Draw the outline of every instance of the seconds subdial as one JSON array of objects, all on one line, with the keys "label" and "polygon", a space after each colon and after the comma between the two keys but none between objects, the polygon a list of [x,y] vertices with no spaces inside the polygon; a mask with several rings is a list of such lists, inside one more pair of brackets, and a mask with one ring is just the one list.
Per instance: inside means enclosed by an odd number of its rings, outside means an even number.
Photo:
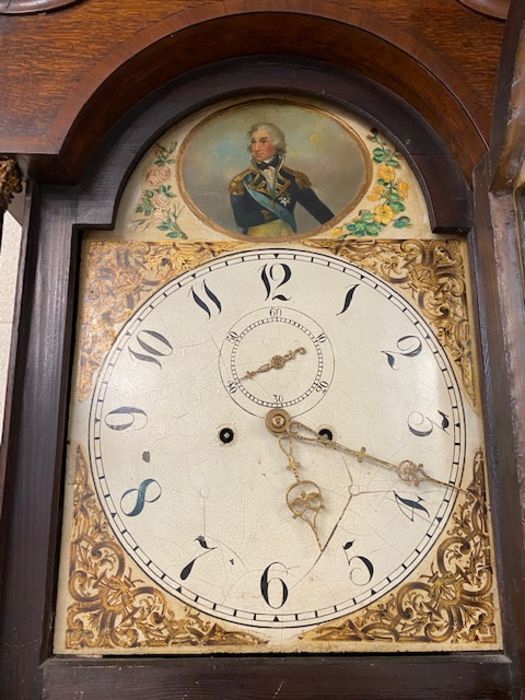
[{"label": "seconds subdial", "polygon": [[334,356],[330,340],[320,325],[309,316],[297,310],[279,307],[266,307],[253,311],[239,319],[227,334],[220,353],[220,370],[223,383],[229,395],[243,409],[255,415],[264,415],[270,407],[295,407],[295,416],[310,409],[320,401],[329,389],[334,373]]}]

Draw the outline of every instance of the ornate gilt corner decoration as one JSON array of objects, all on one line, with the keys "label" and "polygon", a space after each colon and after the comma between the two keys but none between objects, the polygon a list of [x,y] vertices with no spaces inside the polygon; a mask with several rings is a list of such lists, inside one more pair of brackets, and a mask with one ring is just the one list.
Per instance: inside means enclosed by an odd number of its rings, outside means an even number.
[{"label": "ornate gilt corner decoration", "polygon": [[69,589],[72,601],[68,608],[65,646],[68,651],[79,651],[89,649],[136,649],[175,646],[195,646],[218,647],[265,644],[264,640],[245,632],[227,629],[215,621],[209,620],[196,611],[185,608],[183,617],[178,616],[171,608],[165,595],[155,587],[133,577],[131,570],[126,568],[126,560],[124,552],[111,533],[109,526],[90,485],[88,465],[80,445],[76,449],[75,476],[73,495],[73,525],[70,544]]},{"label": "ornate gilt corner decoration", "polygon": [[0,212],[7,209],[13,198],[14,194],[21,192],[23,187],[22,174],[17,162],[11,157],[0,155]]},{"label": "ornate gilt corner decoration", "polygon": [[121,326],[131,315],[137,304],[151,294],[159,287],[175,277],[215,257],[243,247],[242,243],[229,242],[213,243],[150,242],[134,241],[91,241],[86,244],[85,253],[87,258],[86,271],[81,298],[79,400],[85,400],[89,395],[94,377],[102,362],[103,358],[115,339]]},{"label": "ornate gilt corner decoration", "polygon": [[463,385],[474,407],[477,407],[471,332],[468,315],[465,279],[466,272],[462,255],[462,243],[457,240],[379,240],[347,241],[335,244],[330,241],[314,240],[308,243],[313,247],[328,249],[338,255],[365,268],[390,284],[400,287],[411,299],[434,329],[441,344],[446,348],[459,371]]},{"label": "ornate gilt corner decoration", "polygon": [[463,501],[453,517],[452,526],[439,546],[432,567],[432,573],[416,582],[407,583],[383,602],[370,607],[363,613],[347,617],[340,624],[326,624],[304,634],[302,639],[318,641],[345,641],[350,642],[373,641],[404,643],[493,643],[497,640],[494,610],[493,575],[490,553],[490,542],[483,454],[480,449],[475,456],[473,480],[468,488],[469,493],[460,497]]}]

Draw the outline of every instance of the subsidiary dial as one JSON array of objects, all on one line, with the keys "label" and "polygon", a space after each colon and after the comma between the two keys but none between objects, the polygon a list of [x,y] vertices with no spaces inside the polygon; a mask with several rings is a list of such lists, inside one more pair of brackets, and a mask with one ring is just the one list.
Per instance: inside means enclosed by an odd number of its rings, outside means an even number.
[{"label": "subsidiary dial", "polygon": [[320,325],[309,316],[294,309],[273,306],[258,309],[246,314],[233,325],[227,334],[220,353],[220,371],[224,387],[232,399],[242,408],[252,414],[264,415],[270,407],[293,407],[296,415],[309,410],[319,402],[328,391],[334,375],[334,357],[331,343],[327,335]]}]

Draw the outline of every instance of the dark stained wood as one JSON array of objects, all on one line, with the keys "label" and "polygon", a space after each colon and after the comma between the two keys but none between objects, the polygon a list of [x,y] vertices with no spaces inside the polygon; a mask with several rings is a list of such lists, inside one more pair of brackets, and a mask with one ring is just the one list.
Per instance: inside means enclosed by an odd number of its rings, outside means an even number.
[{"label": "dark stained wood", "polygon": [[521,0],[512,0],[511,7],[505,33],[505,40],[501,56],[495,95],[494,118],[492,123],[491,144],[491,167],[492,177],[491,190],[496,191],[512,189],[515,184],[525,159],[525,3]]},{"label": "dark stained wood", "polygon": [[502,597],[511,611],[508,625],[504,626],[507,653],[514,659],[514,685],[525,689],[525,540],[525,399],[525,308],[512,192],[496,195],[489,194],[491,180],[488,157],[480,165],[475,174],[475,235],[471,239],[474,277],[479,308],[483,399],[488,409],[484,414],[490,470],[489,478],[493,495],[493,521],[496,525],[496,543],[499,556],[500,582]]},{"label": "dark stained wood", "polygon": [[[494,655],[476,655],[461,659],[456,655],[444,655],[439,658],[388,655],[368,657],[347,656],[262,657],[229,658],[223,657],[134,660],[124,666],[106,659],[81,664],[75,661],[52,661],[44,664],[44,697],[56,700],[70,700],[72,687],[82,689],[82,700],[97,700],[121,697],[131,700],[167,700],[187,698],[193,700],[243,700],[249,697],[255,700],[284,699],[289,700],[441,700],[517,700],[508,688],[510,666],[505,657]],[[429,663],[433,663],[433,671],[429,673]]]},{"label": "dark stained wood", "polygon": [[[407,13],[405,0],[367,0],[351,4],[343,0],[226,0],[220,3],[197,0],[173,3],[149,0],[146,13],[140,0],[90,0],[50,17],[3,17],[3,68],[2,72],[3,126],[0,149],[41,156],[40,160],[32,160],[32,172],[39,178],[74,182],[93,148],[113,122],[127,109],[164,82],[191,68],[236,56],[248,57],[257,53],[282,53],[322,59],[368,76],[400,95],[435,127],[468,176],[484,152],[489,121],[494,72],[502,34],[502,26],[455,3],[444,4],[438,0],[417,0]],[[21,86],[18,54],[22,50],[30,86]]]},{"label": "dark stained wood", "polygon": [[16,371],[17,401],[13,403],[11,421],[11,439],[9,443],[5,517],[2,525],[3,541],[0,631],[0,698],[15,700],[40,697],[41,675],[39,665],[49,648],[56,573],[55,556],[59,531],[61,480],[67,404],[70,326],[73,305],[76,265],[73,257],[76,240],[70,236],[74,203],[48,190],[31,219],[27,250],[28,264],[21,308],[21,334]]}]

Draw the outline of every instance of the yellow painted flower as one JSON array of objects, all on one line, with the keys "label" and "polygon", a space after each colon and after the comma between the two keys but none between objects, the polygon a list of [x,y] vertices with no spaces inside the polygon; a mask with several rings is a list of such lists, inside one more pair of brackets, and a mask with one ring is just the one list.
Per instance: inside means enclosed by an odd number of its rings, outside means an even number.
[{"label": "yellow painted flower", "polygon": [[368,200],[373,201],[378,201],[380,198],[383,192],[383,186],[381,185],[375,185],[372,190],[370,194],[367,197]]},{"label": "yellow painted flower", "polygon": [[388,165],[382,164],[378,170],[378,177],[382,179],[386,182],[390,182],[395,179],[395,171],[393,167]]},{"label": "yellow painted flower", "polygon": [[331,230],[332,235],[338,236],[341,235],[343,231],[342,227],[336,227]]},{"label": "yellow painted flower", "polygon": [[384,204],[375,207],[373,211],[374,217],[374,221],[385,225],[389,223],[394,218],[394,213],[388,205]]},{"label": "yellow painted flower", "polygon": [[407,197],[409,189],[409,184],[401,180],[396,184],[399,195],[403,200]]}]

